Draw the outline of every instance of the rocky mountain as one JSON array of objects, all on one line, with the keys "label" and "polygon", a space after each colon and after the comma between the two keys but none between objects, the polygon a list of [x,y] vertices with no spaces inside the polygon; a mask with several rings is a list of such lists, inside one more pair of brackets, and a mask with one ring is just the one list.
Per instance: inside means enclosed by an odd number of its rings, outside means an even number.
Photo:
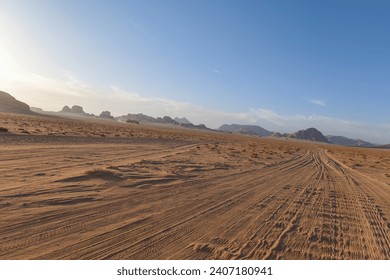
[{"label": "rocky mountain", "polygon": [[317,142],[330,143],[329,141],[321,132],[314,128],[309,128],[305,130],[301,130],[294,133],[284,133],[286,134],[275,133],[271,136],[278,137],[282,137],[296,139],[306,140],[313,141]]},{"label": "rocky mountain", "polygon": [[86,117],[97,117],[93,114],[90,114],[85,112],[82,106],[77,105],[73,105],[70,109],[70,107],[66,105],[67,106],[64,106],[62,110],[57,113],[62,114],[69,114]]},{"label": "rocky mountain", "polygon": [[330,135],[326,136],[329,141],[330,142],[339,145],[346,146],[365,147],[372,147],[376,146],[375,144],[359,139],[352,139],[342,136],[333,136]]},{"label": "rocky mountain", "polygon": [[62,110],[61,109],[60,113],[65,113],[80,114],[84,114],[82,115],[86,114],[83,109],[84,108],[78,105],[73,105],[71,109],[68,105],[64,106]]},{"label": "rocky mountain", "polygon": [[185,118],[177,118],[173,119],[169,116],[159,117],[156,118],[140,113],[137,114],[130,114],[114,118],[116,119],[116,120],[124,122],[146,123],[150,123],[167,124],[180,126],[188,128],[209,130],[211,129],[207,128],[204,124],[195,125],[190,122]]},{"label": "rocky mountain", "polygon": [[70,107],[66,105],[67,106],[62,107],[64,108],[59,112],[62,113],[71,113],[71,108]]},{"label": "rocky mountain", "polygon": [[277,132],[274,133],[270,136],[275,137],[279,138],[284,136],[281,134],[281,133]]},{"label": "rocky mountain", "polygon": [[270,136],[274,133],[265,129],[260,126],[254,125],[243,125],[235,124],[227,125],[229,124],[225,124],[218,128],[218,130],[226,132],[237,133],[253,135],[264,136]]},{"label": "rocky mountain", "polygon": [[179,123],[175,121],[175,120],[168,116],[160,117],[155,118],[150,116],[140,113],[138,114],[130,114],[118,117],[116,119],[121,121],[125,121],[130,120],[140,122],[140,123],[145,122],[153,123],[170,124],[179,125]]},{"label": "rocky mountain", "polygon": [[[342,136],[334,136],[330,135],[325,137],[321,132],[314,128],[310,128],[305,130],[301,130],[290,134],[282,134],[278,132],[272,132],[265,129],[260,126],[254,125],[225,124],[218,128],[219,131],[245,134],[263,136],[281,137],[299,139],[327,143],[332,143],[343,146],[366,147],[373,147],[390,148],[390,145],[376,146],[375,144],[359,139],[352,139]],[[0,91],[0,112],[24,114],[34,114],[38,113],[45,114],[74,114],[79,116],[92,117],[96,117],[95,115],[86,113],[82,107],[78,105],[74,105],[70,108],[69,106],[64,106],[60,112],[48,112],[44,111],[40,108],[30,107],[26,104],[16,99],[6,92]],[[184,117],[176,117],[173,119],[168,116],[154,118],[141,113],[137,114],[130,114],[114,118],[109,111],[104,111],[98,116],[101,118],[110,119],[114,119],[125,122],[142,123],[148,122],[151,123],[167,124],[180,126],[188,128],[210,130],[204,124],[194,125],[189,120]]]},{"label": "rocky mountain", "polygon": [[108,119],[112,119],[113,121],[114,117],[110,114],[112,113],[108,111],[104,111],[98,116],[101,118]]},{"label": "rocky mountain", "polygon": [[30,107],[30,110],[36,113],[40,113],[43,114],[46,112],[42,109],[37,107]]},{"label": "rocky mountain", "polygon": [[390,144],[385,144],[387,145],[383,145],[377,146],[377,148],[388,149],[390,149]]},{"label": "rocky mountain", "polygon": [[0,91],[0,112],[10,113],[27,114],[33,114],[35,113],[30,110],[30,107],[26,104],[16,99],[12,96],[6,92]]},{"label": "rocky mountain", "polygon": [[191,124],[191,122],[187,119],[185,117],[179,118],[180,117],[175,117],[174,119],[177,123],[182,124]]},{"label": "rocky mountain", "polygon": [[122,116],[116,118],[117,120],[126,122],[126,121],[130,120],[139,122],[140,123],[144,122],[148,122],[155,123],[156,122],[156,118],[142,114],[143,113],[135,114],[130,114],[129,112],[129,114]]},{"label": "rocky mountain", "polygon": [[160,118],[162,117],[157,117],[156,120],[157,123],[168,124],[172,124],[177,125],[180,124],[171,118],[172,117],[167,116],[163,116],[165,117]]},{"label": "rocky mountain", "polygon": [[301,130],[291,134],[287,137],[292,138],[306,140],[308,140],[318,142],[329,143],[329,141],[321,132],[314,128],[309,128],[305,130]]},{"label": "rocky mountain", "polygon": [[182,124],[179,124],[180,126],[193,129],[212,130],[203,124],[195,125],[191,123],[186,123]]}]

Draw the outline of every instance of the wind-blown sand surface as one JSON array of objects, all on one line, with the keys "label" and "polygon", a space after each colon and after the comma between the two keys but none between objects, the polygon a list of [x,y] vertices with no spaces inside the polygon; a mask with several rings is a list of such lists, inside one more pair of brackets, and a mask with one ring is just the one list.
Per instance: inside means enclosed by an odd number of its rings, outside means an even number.
[{"label": "wind-blown sand surface", "polygon": [[108,122],[0,114],[0,126],[8,129],[10,133],[0,133],[0,259],[390,259],[390,150],[348,148],[304,142],[261,138],[185,129]]}]

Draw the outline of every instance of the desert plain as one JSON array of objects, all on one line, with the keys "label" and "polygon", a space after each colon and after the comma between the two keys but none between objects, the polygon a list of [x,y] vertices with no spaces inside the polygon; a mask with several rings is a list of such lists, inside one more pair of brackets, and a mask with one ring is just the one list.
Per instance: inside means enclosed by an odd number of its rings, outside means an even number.
[{"label": "desert plain", "polygon": [[113,121],[5,114],[0,114],[0,126],[9,130],[0,133],[0,259],[272,259],[358,259],[390,259],[390,150],[370,148],[352,148],[306,141],[267,138],[155,125],[117,123]]}]

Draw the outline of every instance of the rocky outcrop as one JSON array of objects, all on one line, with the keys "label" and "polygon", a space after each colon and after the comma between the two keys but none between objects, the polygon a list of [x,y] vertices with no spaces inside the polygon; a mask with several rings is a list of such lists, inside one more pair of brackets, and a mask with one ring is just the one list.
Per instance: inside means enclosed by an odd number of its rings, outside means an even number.
[{"label": "rocky outcrop", "polygon": [[171,118],[172,117],[167,116],[163,116],[165,117],[160,118],[162,117],[158,117],[156,120],[156,122],[166,124],[172,124],[177,125],[180,124]]},{"label": "rocky outcrop", "polygon": [[30,110],[30,107],[26,104],[16,99],[12,96],[6,92],[0,91],[0,112],[8,113],[27,114],[33,114],[35,113]]},{"label": "rocky outcrop", "polygon": [[64,106],[62,110],[57,113],[64,114],[71,114],[76,116],[89,117],[96,117],[94,114],[90,114],[85,112],[82,106],[77,105],[73,105],[71,108],[68,106]]},{"label": "rocky outcrop", "polygon": [[113,120],[114,118],[109,111],[103,111],[99,116],[100,118],[109,119]]},{"label": "rocky outcrop", "polygon": [[77,105],[73,105],[71,109],[69,106],[64,106],[62,110],[59,112],[64,113],[70,113],[75,114],[86,115],[86,113],[84,111],[82,106]]},{"label": "rocky outcrop", "polygon": [[186,123],[188,124],[179,124],[180,126],[193,129],[209,130],[212,130],[203,124],[195,125],[191,123]]},{"label": "rocky outcrop", "polygon": [[117,120],[126,122],[129,120],[137,121],[138,123],[147,122],[155,123],[156,121],[157,120],[153,117],[145,115],[141,113],[137,113],[139,114],[129,114],[122,116],[116,118]]},{"label": "rocky outcrop", "polygon": [[36,113],[44,114],[45,112],[43,109],[35,107],[30,107],[30,110]]},{"label": "rocky outcrop", "polygon": [[130,120],[136,121],[141,123],[144,122],[154,123],[167,124],[171,124],[178,125],[179,123],[174,120],[170,117],[169,116],[159,117],[156,118],[140,113],[138,114],[130,114],[116,118],[119,120],[125,121]]},{"label": "rocky outcrop", "polygon": [[313,141],[318,142],[329,143],[329,141],[321,132],[314,128],[309,128],[305,130],[301,130],[291,134],[283,134],[284,137],[292,138],[297,139]]},{"label": "rocky outcrop", "polygon": [[377,148],[388,149],[390,149],[390,144],[385,144],[387,145],[383,145],[377,146]]},{"label": "rocky outcrop", "polygon": [[70,107],[66,105],[67,106],[64,106],[62,110],[59,112],[66,113],[71,113],[71,111]]},{"label": "rocky outcrop", "polygon": [[229,124],[225,124],[220,127],[219,128],[218,130],[226,132],[237,133],[252,135],[265,136],[270,136],[274,133],[265,129],[260,126],[254,125],[243,125],[235,124],[227,125]]},{"label": "rocky outcrop", "polygon": [[211,129],[207,128],[204,124],[195,125],[191,123],[185,118],[179,119],[183,122],[188,121],[188,123],[181,123],[175,120],[178,118],[173,119],[169,116],[159,117],[156,118],[139,113],[140,114],[130,114],[114,118],[119,121],[125,122],[146,123],[153,123],[164,124],[175,125],[183,127],[195,129],[209,130]]},{"label": "rocky outcrop", "polygon": [[175,117],[174,119],[177,123],[182,124],[191,124],[191,122],[187,119],[185,117],[179,118],[180,117]]},{"label": "rocky outcrop", "polygon": [[342,136],[334,136],[328,135],[330,136],[326,136],[328,140],[332,143],[339,145],[345,146],[364,147],[372,147],[376,146],[375,144],[359,139],[352,139]]}]

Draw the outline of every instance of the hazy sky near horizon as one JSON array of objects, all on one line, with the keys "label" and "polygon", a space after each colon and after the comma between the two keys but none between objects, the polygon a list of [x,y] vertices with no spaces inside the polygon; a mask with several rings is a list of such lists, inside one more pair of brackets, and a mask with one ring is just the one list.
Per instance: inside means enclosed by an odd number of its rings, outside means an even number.
[{"label": "hazy sky near horizon", "polygon": [[390,143],[390,31],[390,1],[329,0],[309,1],[266,0],[252,1],[212,1],[150,0],[144,1],[0,0],[0,88],[32,106],[58,111],[65,105],[80,104],[88,112],[97,114],[108,109],[115,115],[141,112],[155,116],[185,116],[195,123],[203,123],[214,128],[224,123],[257,124],[274,131],[289,132],[313,126],[328,134],[335,134],[361,138],[380,143]]}]

